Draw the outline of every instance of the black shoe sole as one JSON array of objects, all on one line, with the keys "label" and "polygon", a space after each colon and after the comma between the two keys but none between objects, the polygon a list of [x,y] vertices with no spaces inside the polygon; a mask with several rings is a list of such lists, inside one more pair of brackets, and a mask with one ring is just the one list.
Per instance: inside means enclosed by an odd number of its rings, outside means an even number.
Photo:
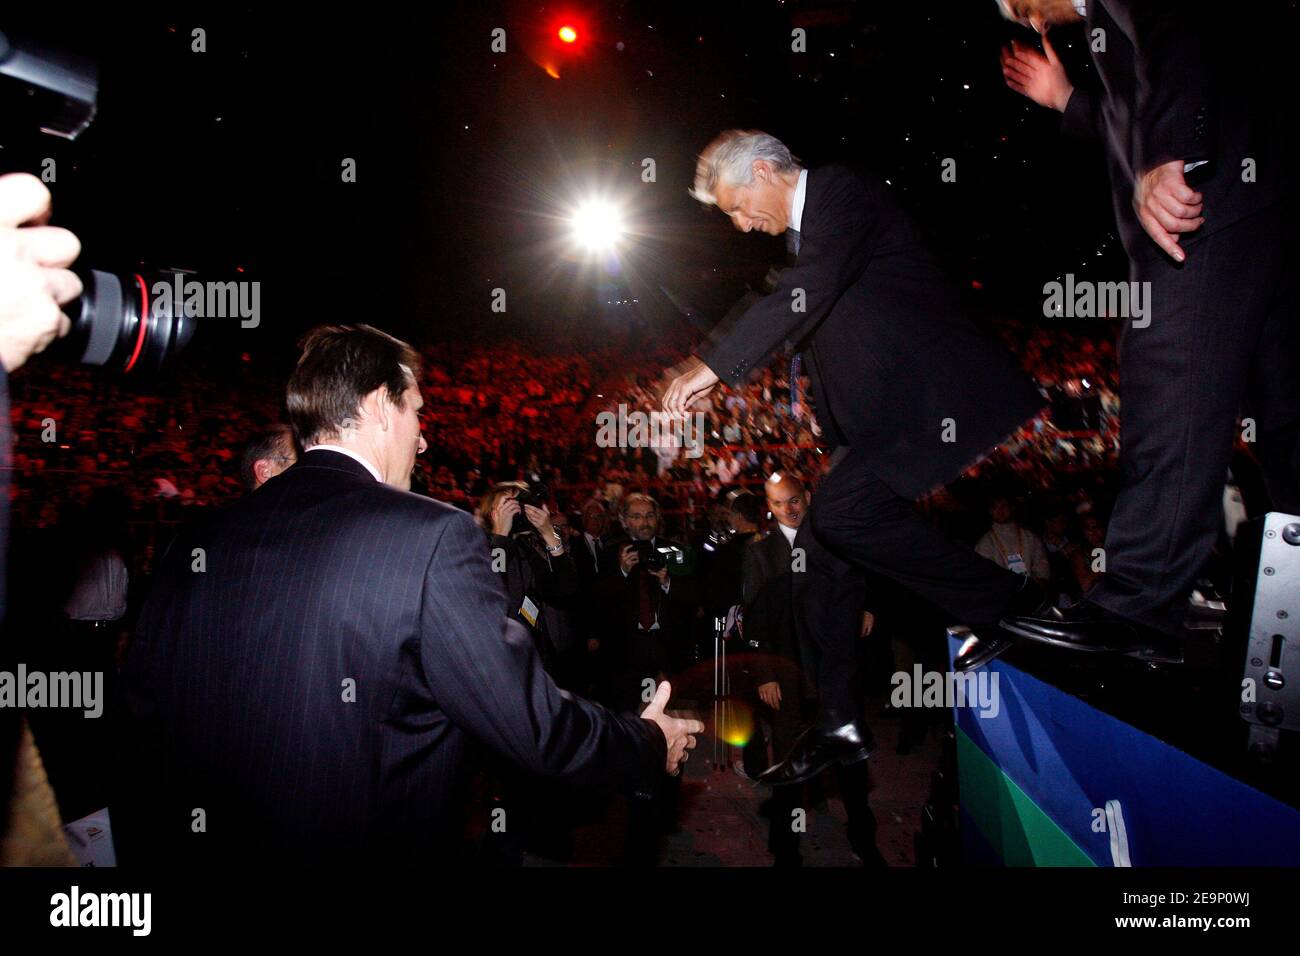
[{"label": "black shoe sole", "polygon": [[1154,648],[1148,646],[1129,651],[1123,652],[1123,656],[1144,662],[1156,664],[1170,664],[1179,665],[1185,663],[1184,649],[1180,647],[1176,650],[1172,651]]},{"label": "black shoe sole", "polygon": [[777,781],[763,780],[761,776],[757,782],[770,786],[785,786],[803,783],[813,779],[832,766],[850,766],[869,759],[873,751],[872,747],[864,746],[852,754],[842,758],[838,758],[797,777]]},{"label": "black shoe sole", "polygon": [[1013,642],[1007,639],[995,639],[991,641],[979,641],[984,649],[984,653],[970,659],[962,665],[954,660],[954,673],[965,673],[976,669],[994,660],[1011,648]]},{"label": "black shoe sole", "polygon": [[1072,650],[1082,653],[1097,653],[1124,654],[1139,649],[1133,646],[1107,646],[1092,644],[1084,644],[1050,636],[1036,630],[1019,625],[1007,620],[1002,620],[999,625],[1004,629],[1020,638],[1038,643]]},{"label": "black shoe sole", "polygon": [[1180,664],[1184,662],[1183,652],[1181,648],[1172,651],[1154,648],[1149,645],[1106,645],[1084,644],[1050,636],[1005,620],[999,623],[1002,628],[1023,639],[1039,643],[1070,650],[1080,653],[1117,655],[1154,663]]}]

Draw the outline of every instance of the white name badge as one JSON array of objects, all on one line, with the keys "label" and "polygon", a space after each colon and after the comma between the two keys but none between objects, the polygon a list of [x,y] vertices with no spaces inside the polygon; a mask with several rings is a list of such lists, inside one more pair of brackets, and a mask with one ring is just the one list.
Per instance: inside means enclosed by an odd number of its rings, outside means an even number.
[{"label": "white name badge", "polygon": [[1020,553],[1010,553],[1007,558],[1007,565],[1009,570],[1024,576],[1028,576],[1028,569]]},{"label": "white name badge", "polygon": [[521,614],[531,626],[536,626],[539,609],[526,595],[520,609]]}]

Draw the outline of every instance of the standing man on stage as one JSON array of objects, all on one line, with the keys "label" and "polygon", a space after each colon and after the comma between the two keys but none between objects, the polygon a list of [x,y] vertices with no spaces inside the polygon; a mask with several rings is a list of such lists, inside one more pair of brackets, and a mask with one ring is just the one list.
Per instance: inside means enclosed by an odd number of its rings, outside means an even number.
[{"label": "standing man on stage", "polygon": [[[1017,44],[1002,60],[1007,84],[1036,102],[1061,110],[1066,133],[1105,138],[1118,227],[1131,261],[1130,279],[1145,284],[1150,310],[1123,328],[1120,353],[1122,482],[1105,543],[1107,572],[1076,607],[1009,619],[1005,625],[1023,637],[1085,650],[1106,650],[1177,660],[1188,596],[1208,557],[1222,522],[1222,494],[1240,413],[1253,420],[1258,451],[1274,509],[1300,513],[1300,324],[1297,320],[1295,153],[1283,144],[1294,123],[1294,94],[1273,74],[1285,58],[1268,47],[1270,34],[1285,37],[1287,17],[1280,3],[1251,4],[1249,15],[1199,2],[1140,0],[1004,0],[1006,15],[1043,33],[1044,54]],[[1089,47],[1103,88],[1096,93],[1073,88],[1045,33],[1050,25],[1080,20],[1086,12]]]},{"label": "standing man on stage", "polygon": [[1008,646],[997,623],[1024,599],[1023,579],[947,539],[914,513],[913,500],[956,477],[1040,410],[1044,403],[1033,384],[1004,349],[977,329],[913,223],[879,180],[841,165],[806,170],[777,138],[760,131],[726,130],[699,157],[692,196],[721,209],[739,230],[785,236],[796,261],[779,274],[775,291],[753,303],[668,385],[662,400],[664,411],[682,416],[723,380],[735,386],[762,369],[769,356],[787,343],[796,345],[810,374],[822,430],[837,449],[794,546],[807,558],[807,569],[794,576],[799,639],[816,645],[820,710],[815,724],[799,738],[791,754],[764,774],[763,781],[787,783],[811,778],[827,766],[865,760],[873,744],[854,700],[855,648],[861,625],[860,593],[845,584],[855,569],[872,569],[908,587],[972,628],[980,639],[957,661],[961,669],[986,661]]}]

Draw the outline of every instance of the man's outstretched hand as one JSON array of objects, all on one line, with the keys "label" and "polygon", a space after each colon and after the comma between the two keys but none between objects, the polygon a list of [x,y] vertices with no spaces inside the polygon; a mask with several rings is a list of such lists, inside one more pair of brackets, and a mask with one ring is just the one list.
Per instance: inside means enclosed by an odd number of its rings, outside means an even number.
[{"label": "man's outstretched hand", "polygon": [[1179,245],[1179,234],[1194,231],[1205,223],[1202,194],[1188,187],[1184,175],[1184,161],[1180,159],[1167,162],[1151,168],[1137,178],[1133,201],[1140,223],[1153,240],[1169,255],[1180,263],[1185,261],[1186,254]]},{"label": "man's outstretched hand", "polygon": [[1039,105],[1064,112],[1073,89],[1064,67],[1045,33],[1041,37],[1044,54],[1014,39],[1009,50],[1004,49],[1000,59],[1005,81],[1009,87]]},{"label": "man's outstretched hand", "polygon": [[700,721],[675,718],[667,715],[663,712],[671,697],[671,685],[666,681],[659,684],[654,698],[640,716],[656,723],[663,732],[667,743],[667,762],[666,771],[673,776],[680,774],[680,765],[688,760],[688,752],[696,747],[696,734],[704,733],[704,726]]},{"label": "man's outstretched hand", "polygon": [[693,357],[669,369],[666,373],[669,383],[662,396],[661,403],[663,410],[670,415],[682,418],[698,403],[706,398],[719,381],[718,376],[705,364],[697,358]]}]

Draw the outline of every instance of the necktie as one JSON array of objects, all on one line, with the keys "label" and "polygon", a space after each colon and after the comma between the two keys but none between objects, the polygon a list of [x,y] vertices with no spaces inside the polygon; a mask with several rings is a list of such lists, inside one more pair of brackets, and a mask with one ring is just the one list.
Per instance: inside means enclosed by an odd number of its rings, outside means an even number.
[{"label": "necktie", "polygon": [[[800,399],[798,380],[801,369],[801,353],[796,353],[792,358],[789,377],[792,414],[798,414],[794,411]],[[796,257],[799,253],[801,244],[801,232],[789,227],[786,231],[786,240],[787,252]]]},{"label": "necktie", "polygon": [[801,373],[801,353],[795,353],[791,361],[790,370],[789,384],[792,414],[797,416],[796,407],[799,403],[800,398],[799,385],[799,377]]}]

